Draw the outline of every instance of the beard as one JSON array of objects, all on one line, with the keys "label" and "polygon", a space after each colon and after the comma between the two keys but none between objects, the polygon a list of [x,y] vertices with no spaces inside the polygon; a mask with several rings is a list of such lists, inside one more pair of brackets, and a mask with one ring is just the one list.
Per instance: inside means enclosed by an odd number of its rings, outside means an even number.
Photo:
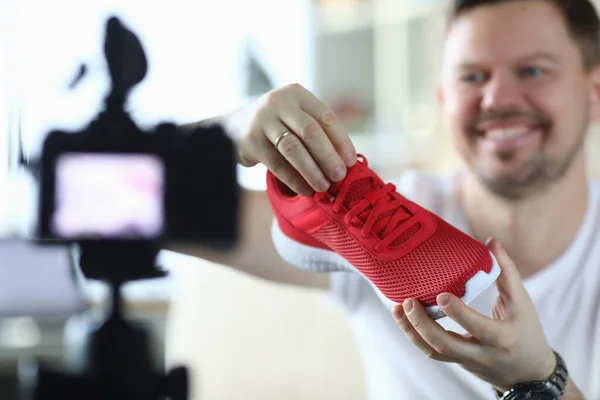
[{"label": "beard", "polygon": [[[580,134],[578,139],[574,145],[570,148],[567,154],[560,159],[553,159],[548,157],[542,147],[522,168],[522,172],[518,178],[512,177],[495,177],[480,171],[477,174],[478,179],[493,193],[498,196],[507,200],[518,200],[534,193],[539,193],[543,192],[555,182],[560,180],[564,176],[571,166],[576,156],[583,146],[583,140],[580,140],[586,135]],[[503,156],[498,156],[502,159]]]},{"label": "beard", "polygon": [[[492,120],[497,121],[513,118],[527,118],[538,129],[542,132],[542,144],[537,152],[521,166],[519,173],[512,176],[496,176],[474,166],[474,172],[478,179],[489,191],[506,200],[517,200],[528,196],[534,193],[540,193],[545,191],[554,183],[558,181],[565,175],[584,146],[587,128],[585,122],[588,118],[583,118],[576,139],[568,150],[559,156],[549,156],[546,149],[547,140],[551,135],[553,125],[548,118],[538,114],[527,114],[514,110],[508,110],[501,112],[486,113],[481,115],[470,124],[469,129],[470,137],[473,138],[472,147],[475,151],[475,139],[482,134],[476,127],[482,122]],[[496,157],[503,162],[511,162],[519,156],[517,148],[496,152]]]}]

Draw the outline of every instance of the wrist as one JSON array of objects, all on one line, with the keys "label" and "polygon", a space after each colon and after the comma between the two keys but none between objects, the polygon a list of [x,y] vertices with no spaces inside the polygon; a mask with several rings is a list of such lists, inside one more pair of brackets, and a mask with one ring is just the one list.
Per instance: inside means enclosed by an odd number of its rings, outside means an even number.
[{"label": "wrist", "polygon": [[506,387],[493,385],[494,389],[500,392],[504,392],[508,390],[512,387],[519,384],[526,382],[535,381],[544,381],[549,379],[554,373],[556,369],[557,365],[557,358],[553,350],[549,348],[547,354],[539,365],[541,366],[535,370],[537,371],[531,371],[528,375],[508,384]]},{"label": "wrist", "polygon": [[[544,377],[540,379],[529,379],[525,381],[517,383],[508,388],[494,387],[497,399],[510,400],[515,400],[523,398],[556,399],[561,399],[565,392],[567,383],[569,378],[567,369],[563,360],[558,353],[553,352],[553,361],[546,364],[540,370],[539,376]],[[549,366],[552,366],[552,371],[548,373]]]},{"label": "wrist", "polygon": [[547,356],[546,355],[545,360],[540,367],[538,376],[534,376],[531,380],[546,380],[550,379],[557,369],[558,359],[559,355],[549,348]]}]

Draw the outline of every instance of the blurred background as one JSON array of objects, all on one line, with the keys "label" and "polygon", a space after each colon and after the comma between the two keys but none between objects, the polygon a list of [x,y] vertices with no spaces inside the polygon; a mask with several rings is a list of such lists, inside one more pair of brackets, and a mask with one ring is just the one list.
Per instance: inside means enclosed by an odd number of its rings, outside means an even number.
[{"label": "blurred background", "polygon": [[[435,96],[446,2],[441,0],[171,0],[167,2],[124,0],[75,1],[9,0],[0,3],[0,233],[5,237],[28,232],[35,197],[32,182],[15,164],[16,132],[21,132],[26,154],[37,156],[43,138],[50,128],[79,129],[97,113],[109,84],[102,53],[104,25],[109,15],[116,15],[140,37],[149,59],[149,74],[133,93],[128,107],[139,125],[150,126],[165,120],[186,123],[233,110],[272,89],[293,82],[300,83],[333,108],[349,130],[357,148],[385,178],[394,178],[406,167],[439,172],[455,167],[458,163],[441,124]],[[322,293],[265,282],[224,267],[174,253],[164,253],[164,262],[172,276],[159,282],[130,285],[126,290],[129,310],[147,321],[156,335],[156,349],[168,364],[186,363],[193,371],[193,399],[365,399],[361,361],[344,313]],[[19,356],[29,353],[56,362],[75,355],[81,336],[81,318],[91,318],[104,302],[103,287],[71,277],[65,270],[66,258],[58,253],[53,266],[62,273],[53,275],[44,261],[0,258],[0,399],[9,400]],[[240,169],[240,183],[251,189],[264,190],[264,168]],[[18,288],[10,278],[16,269],[27,269],[30,278]],[[73,89],[68,88],[82,62],[88,66],[88,75]],[[590,157],[592,175],[600,178],[600,158]],[[589,134],[588,151],[598,149],[598,133]],[[30,308],[9,308],[6,304],[15,304],[21,298]]]}]

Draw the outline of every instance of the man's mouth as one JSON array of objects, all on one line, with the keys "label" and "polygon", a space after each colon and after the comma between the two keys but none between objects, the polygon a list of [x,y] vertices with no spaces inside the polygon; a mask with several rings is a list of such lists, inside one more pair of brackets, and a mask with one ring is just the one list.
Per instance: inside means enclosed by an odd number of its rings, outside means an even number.
[{"label": "man's mouth", "polygon": [[520,119],[514,119],[510,120],[503,120],[487,121],[478,125],[476,130],[477,134],[476,137],[483,149],[486,149],[496,154],[516,151],[518,149],[530,148],[532,149],[540,145],[544,139],[546,130],[544,125],[535,121]]},{"label": "man's mouth", "polygon": [[497,141],[502,141],[520,138],[533,133],[537,131],[536,127],[528,125],[519,125],[521,126],[498,127],[494,127],[483,131],[482,134],[485,139]]}]

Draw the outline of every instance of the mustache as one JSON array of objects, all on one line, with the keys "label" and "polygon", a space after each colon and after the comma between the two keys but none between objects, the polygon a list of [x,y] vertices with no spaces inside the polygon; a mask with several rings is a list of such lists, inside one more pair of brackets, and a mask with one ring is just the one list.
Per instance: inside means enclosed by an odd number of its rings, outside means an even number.
[{"label": "mustache", "polygon": [[528,121],[528,122],[541,128],[545,131],[549,129],[551,125],[550,119],[542,115],[535,113],[524,112],[516,109],[507,109],[505,110],[492,110],[483,112],[476,116],[468,125],[468,131],[473,132],[480,132],[479,128],[482,124],[487,123],[501,122],[509,120],[519,119]]}]

